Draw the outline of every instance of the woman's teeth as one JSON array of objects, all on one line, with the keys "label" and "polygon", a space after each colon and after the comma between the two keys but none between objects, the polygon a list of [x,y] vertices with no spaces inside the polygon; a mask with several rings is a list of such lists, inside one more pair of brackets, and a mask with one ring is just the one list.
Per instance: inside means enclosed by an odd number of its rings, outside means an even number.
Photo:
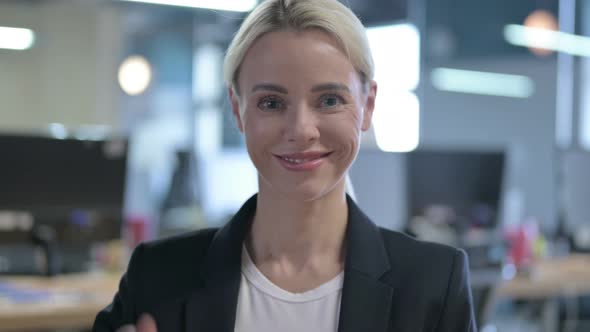
[{"label": "woman's teeth", "polygon": [[301,159],[295,159],[287,158],[283,157],[283,159],[287,161],[292,163],[299,164],[304,162],[307,160]]}]

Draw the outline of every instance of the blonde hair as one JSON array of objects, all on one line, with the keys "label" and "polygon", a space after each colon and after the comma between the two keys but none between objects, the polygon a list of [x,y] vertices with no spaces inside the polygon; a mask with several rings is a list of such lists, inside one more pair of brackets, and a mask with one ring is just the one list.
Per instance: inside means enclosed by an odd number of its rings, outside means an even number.
[{"label": "blonde hair", "polygon": [[348,172],[347,172],[345,176],[345,192],[351,197],[353,201],[356,201],[356,196],[353,184],[352,185],[352,181]]},{"label": "blonde hair", "polygon": [[256,7],[247,17],[234,37],[228,48],[224,61],[224,81],[238,93],[237,84],[240,66],[246,53],[253,43],[264,34],[275,31],[288,30],[302,31],[309,29],[320,29],[332,35],[340,45],[354,67],[359,73],[364,86],[374,76],[374,65],[364,27],[360,21],[351,10],[336,0],[266,0]]}]

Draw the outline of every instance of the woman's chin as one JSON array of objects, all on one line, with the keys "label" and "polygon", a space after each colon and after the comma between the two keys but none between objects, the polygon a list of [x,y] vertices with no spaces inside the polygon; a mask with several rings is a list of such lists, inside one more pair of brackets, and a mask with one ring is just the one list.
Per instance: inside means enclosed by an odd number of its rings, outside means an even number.
[{"label": "woman's chin", "polygon": [[288,186],[284,185],[278,186],[274,186],[271,191],[271,195],[276,195],[276,197],[281,197],[290,200],[298,201],[303,202],[309,202],[320,199],[332,193],[336,186],[331,186],[314,184],[308,183],[310,184],[302,184],[294,186]]},{"label": "woman's chin", "polygon": [[325,192],[311,191],[294,191],[290,192],[284,193],[284,197],[291,200],[302,202],[312,202],[321,198],[325,196]]}]

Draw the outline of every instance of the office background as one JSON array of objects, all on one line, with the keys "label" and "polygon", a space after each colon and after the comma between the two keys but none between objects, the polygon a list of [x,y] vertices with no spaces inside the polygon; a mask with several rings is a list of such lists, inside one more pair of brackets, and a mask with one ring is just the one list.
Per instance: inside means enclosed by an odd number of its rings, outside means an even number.
[{"label": "office background", "polygon": [[[230,112],[220,72],[223,52],[249,9],[249,1],[233,1],[237,8],[196,8],[114,0],[4,0],[0,2],[0,330],[42,330],[87,329],[89,314],[23,316],[18,305],[65,301],[87,296],[89,273],[100,286],[88,313],[108,299],[130,251],[138,242],[210,226],[219,226],[257,189],[256,176]],[[481,328],[486,331],[587,331],[590,327],[589,284],[559,275],[534,285],[535,271],[552,270],[555,260],[580,276],[590,276],[590,203],[590,2],[567,0],[478,1],[465,0],[345,0],[368,28],[380,87],[373,129],[364,136],[360,154],[350,173],[357,202],[377,224],[427,239],[464,247],[470,255]],[[201,7],[208,1],[186,1]],[[554,284],[571,285],[565,291]]]}]

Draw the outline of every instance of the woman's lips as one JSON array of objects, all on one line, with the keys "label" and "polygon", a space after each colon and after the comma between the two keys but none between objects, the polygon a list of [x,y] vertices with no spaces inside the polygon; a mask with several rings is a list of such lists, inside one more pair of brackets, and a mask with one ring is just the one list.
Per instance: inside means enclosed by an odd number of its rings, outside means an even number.
[{"label": "woman's lips", "polygon": [[304,153],[299,153],[276,155],[275,156],[279,161],[282,166],[289,170],[294,171],[308,171],[313,170],[321,166],[327,156],[331,154],[331,152],[302,152]]}]

